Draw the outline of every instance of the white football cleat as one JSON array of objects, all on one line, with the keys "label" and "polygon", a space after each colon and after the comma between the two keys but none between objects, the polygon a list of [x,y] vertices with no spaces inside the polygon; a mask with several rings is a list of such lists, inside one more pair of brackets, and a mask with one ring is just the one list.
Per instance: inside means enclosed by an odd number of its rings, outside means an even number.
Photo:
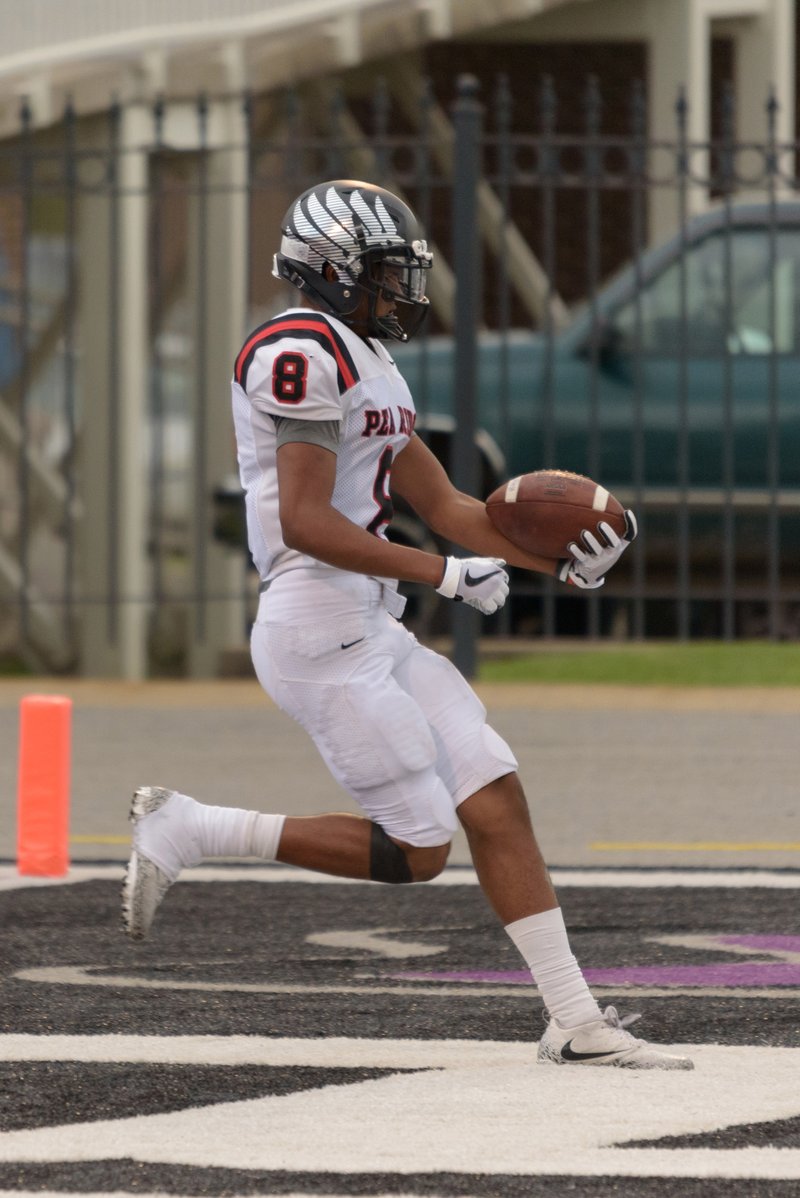
[{"label": "white football cleat", "polygon": [[690,1058],[675,1055],[635,1037],[625,1029],[640,1016],[631,1015],[621,1019],[613,1006],[608,1006],[600,1019],[571,1028],[561,1027],[554,1018],[550,1018],[547,1028],[538,1046],[537,1061],[544,1062],[646,1069],[691,1070],[695,1066]]},{"label": "white football cleat", "polygon": [[157,787],[142,787],[134,793],[129,817],[133,827],[133,848],[124,879],[122,893],[122,917],[124,930],[133,939],[142,939],[147,935],[157,909],[183,867],[196,864],[202,859],[191,818],[195,800],[168,789]]}]

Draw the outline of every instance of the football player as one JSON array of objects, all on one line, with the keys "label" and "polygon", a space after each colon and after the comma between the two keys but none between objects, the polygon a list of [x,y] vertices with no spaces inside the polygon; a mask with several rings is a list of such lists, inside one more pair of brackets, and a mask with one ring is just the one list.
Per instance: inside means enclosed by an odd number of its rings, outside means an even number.
[{"label": "football player", "polygon": [[[241,481],[245,491],[249,548],[261,579],[259,607],[250,642],[256,675],[271,698],[308,731],[331,772],[365,813],[296,817],[204,805],[176,791],[145,786],[133,799],[134,845],[123,890],[124,924],[133,939],[146,936],[157,907],[181,870],[210,857],[257,857],[351,878],[396,884],[430,880],[445,867],[453,833],[461,823],[485,895],[531,971],[549,1016],[538,1059],[561,1063],[678,1069],[692,1062],[633,1037],[612,1007],[601,1012],[571,951],[562,915],[535,837],[512,749],[487,723],[485,707],[451,662],[419,644],[400,621],[404,605],[396,580],[425,584],[488,615],[502,606],[509,592],[505,563],[553,575],[582,588],[597,588],[628,544],[610,531],[607,545],[596,539],[563,563],[519,551],[492,526],[482,502],[455,489],[442,466],[414,431],[414,401],[385,344],[411,338],[427,316],[426,280],[433,261],[412,211],[397,196],[369,183],[337,179],[300,194],[286,215],[273,273],[298,288],[300,303],[261,325],[247,338],[234,363],[232,399]],[[393,493],[402,497],[433,531],[475,555],[444,557],[387,540]],[[629,514],[629,540],[636,534],[635,519]]]}]

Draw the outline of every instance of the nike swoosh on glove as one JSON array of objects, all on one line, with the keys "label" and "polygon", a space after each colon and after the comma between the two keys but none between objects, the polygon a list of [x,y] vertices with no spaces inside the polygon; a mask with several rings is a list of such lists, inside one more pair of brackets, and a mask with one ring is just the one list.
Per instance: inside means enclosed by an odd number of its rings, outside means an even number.
[{"label": "nike swoosh on glove", "polygon": [[617,561],[627,547],[635,538],[638,532],[637,521],[632,511],[625,509],[625,532],[621,538],[606,521],[598,524],[597,531],[602,541],[589,530],[583,530],[580,535],[581,544],[572,541],[567,547],[571,557],[560,562],[556,575],[560,580],[583,589],[596,589],[604,584],[606,573]]},{"label": "nike swoosh on glove", "polygon": [[462,601],[488,615],[502,607],[509,592],[509,579],[504,567],[504,559],[476,557],[463,559],[446,557],[443,580],[436,589],[439,594],[455,601]]}]

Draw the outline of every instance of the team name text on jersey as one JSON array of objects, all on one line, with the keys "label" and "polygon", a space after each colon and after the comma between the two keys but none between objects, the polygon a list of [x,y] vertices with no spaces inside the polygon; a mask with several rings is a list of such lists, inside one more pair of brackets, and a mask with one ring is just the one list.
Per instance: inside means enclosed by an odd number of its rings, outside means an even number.
[{"label": "team name text on jersey", "polygon": [[[394,435],[397,431],[394,415],[392,409],[388,408],[368,409],[364,411],[364,427],[362,431],[362,437]],[[409,436],[413,433],[416,417],[416,412],[401,406],[397,408],[400,434]]]}]

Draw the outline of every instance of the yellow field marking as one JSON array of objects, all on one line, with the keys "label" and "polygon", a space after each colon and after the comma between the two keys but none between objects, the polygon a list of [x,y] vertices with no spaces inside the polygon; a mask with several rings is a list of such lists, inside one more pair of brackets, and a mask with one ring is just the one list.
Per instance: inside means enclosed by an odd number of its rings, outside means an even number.
[{"label": "yellow field marking", "polygon": [[590,848],[595,851],[653,851],[657,852],[680,851],[733,852],[755,851],[800,852],[800,842],[783,842],[765,841],[743,842],[710,841],[692,842],[639,842],[604,841],[591,843]]},{"label": "yellow field marking", "polygon": [[76,844],[95,844],[118,845],[127,845],[131,843],[131,837],[126,835],[97,835],[75,834],[70,837],[70,842]]}]

